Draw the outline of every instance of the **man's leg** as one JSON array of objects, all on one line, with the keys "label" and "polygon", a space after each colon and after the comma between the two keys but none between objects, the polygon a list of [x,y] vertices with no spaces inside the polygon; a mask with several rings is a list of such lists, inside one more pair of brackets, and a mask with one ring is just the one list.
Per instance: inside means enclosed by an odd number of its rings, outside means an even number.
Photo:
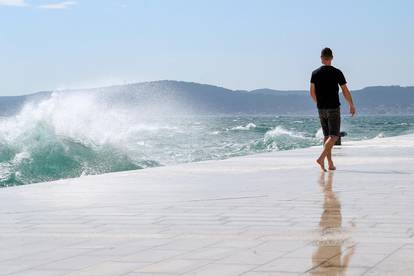
[{"label": "man's leg", "polygon": [[339,138],[340,134],[340,126],[341,122],[340,115],[340,108],[337,108],[339,109],[328,111],[328,116],[329,136],[334,138],[334,144],[331,146],[327,155],[329,170],[336,170],[336,168],[332,160],[332,149],[336,142]]},{"label": "man's leg", "polygon": [[[336,170],[336,166],[335,168],[332,158],[332,147],[331,149],[328,153],[326,157],[327,157],[328,163],[328,169],[331,170]],[[325,137],[324,138],[324,144],[325,144],[329,137],[329,136]]]},{"label": "man's leg", "polygon": [[[328,162],[331,162],[332,166],[333,164],[331,156],[331,152],[334,145],[338,138],[337,136],[329,136],[326,140],[324,144],[324,148],[321,154],[317,160],[316,161],[320,166],[323,171],[326,171],[324,163],[325,158],[328,158]],[[328,156],[329,154],[329,158]]]},{"label": "man's leg", "polygon": [[324,149],[317,161],[323,171],[326,171],[324,164],[324,159],[327,158],[328,162],[329,170],[335,170],[336,168],[333,163],[332,156],[332,149],[339,137],[340,133],[340,108],[336,108],[338,109],[326,110],[325,111],[326,120],[322,120],[324,121],[323,127],[327,127],[327,131],[323,131],[328,133],[323,136],[325,136],[324,143]]},{"label": "man's leg", "polygon": [[[324,137],[324,141],[323,145],[325,148],[325,145],[329,137],[329,129],[327,112],[326,110],[318,109],[319,116],[320,122]],[[316,161],[320,166],[322,170],[322,171],[326,171],[324,163],[324,159],[320,159],[319,157]]]},{"label": "man's leg", "polygon": [[[316,161],[321,167],[322,171],[326,171],[324,163],[324,158],[321,163],[320,159],[319,161],[320,156]],[[325,147],[325,145],[329,137],[329,136],[324,135],[323,147]],[[328,163],[330,159],[328,158],[331,158],[331,154],[328,154],[327,157],[328,159]],[[323,123],[322,126],[323,127],[324,127]]]}]

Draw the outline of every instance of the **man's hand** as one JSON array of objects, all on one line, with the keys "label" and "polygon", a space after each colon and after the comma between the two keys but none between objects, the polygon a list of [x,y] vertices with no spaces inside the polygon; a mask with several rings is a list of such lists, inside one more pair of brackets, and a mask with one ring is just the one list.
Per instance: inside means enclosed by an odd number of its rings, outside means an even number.
[{"label": "man's hand", "polygon": [[352,117],[356,114],[356,109],[354,105],[350,105],[349,110],[350,113]]},{"label": "man's hand", "polygon": [[353,103],[352,97],[350,92],[346,84],[342,84],[341,87],[343,94],[344,98],[345,98],[349,105],[349,109],[351,116],[354,116],[356,113],[356,109]]}]

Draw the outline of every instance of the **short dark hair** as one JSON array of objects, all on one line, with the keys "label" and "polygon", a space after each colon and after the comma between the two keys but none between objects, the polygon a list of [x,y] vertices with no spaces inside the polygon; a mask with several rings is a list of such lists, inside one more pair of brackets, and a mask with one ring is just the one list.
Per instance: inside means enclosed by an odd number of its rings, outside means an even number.
[{"label": "short dark hair", "polygon": [[326,58],[333,58],[333,54],[331,49],[327,47],[323,49],[322,49],[321,53],[321,57]]}]

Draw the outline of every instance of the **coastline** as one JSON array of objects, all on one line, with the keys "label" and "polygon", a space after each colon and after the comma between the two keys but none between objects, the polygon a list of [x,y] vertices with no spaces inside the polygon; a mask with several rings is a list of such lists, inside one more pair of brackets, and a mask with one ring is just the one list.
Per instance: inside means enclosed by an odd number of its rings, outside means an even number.
[{"label": "coastline", "polygon": [[[157,121],[137,124],[125,123],[117,124],[116,117],[100,118],[90,125],[73,120],[74,116],[61,110],[50,117],[44,115],[43,110],[30,110],[2,125],[1,138],[3,147],[0,151],[0,186],[22,185],[77,177],[81,176],[140,169],[209,160],[219,160],[277,150],[287,150],[312,146],[321,144],[322,132],[318,119],[314,117],[295,119],[288,117],[268,118],[260,117],[256,118],[244,117],[207,119],[203,120],[196,119],[180,121]],[[394,136],[410,132],[414,127],[412,117],[362,117],[357,118],[343,117],[343,130],[353,134],[344,140],[355,140]],[[105,121],[111,122],[106,130],[100,127]],[[67,119],[67,123],[61,124],[60,115]],[[39,111],[42,115],[42,119],[34,119]]]},{"label": "coastline", "polygon": [[[310,146],[302,148],[297,148],[285,150],[281,150],[266,152],[251,153],[246,155],[234,156],[222,159],[213,159],[189,162],[172,164],[165,165],[152,167],[143,168],[143,169],[109,172],[98,174],[89,174],[76,177],[59,179],[42,182],[37,182],[19,185],[1,186],[0,189],[8,189],[12,188],[25,187],[29,185],[40,185],[72,181],[78,179],[92,177],[104,177],[108,175],[128,174],[132,172],[138,172],[144,170],[151,170],[155,169],[185,166],[191,164],[205,163],[218,162],[228,160],[243,158],[255,157],[259,157],[262,155],[270,155],[288,152],[293,152],[317,148],[321,148],[322,145],[317,145],[315,146]],[[377,137],[361,140],[343,141],[341,146],[335,146],[335,148],[348,147],[346,146],[357,147],[370,147],[368,146],[381,147],[386,146],[391,141],[395,141],[397,138],[397,141],[403,141],[412,137],[414,137],[414,133],[403,134],[394,136],[382,137]],[[405,146],[401,145],[403,147]]]},{"label": "coastline", "polygon": [[165,273],[169,275],[258,275],[300,274],[345,272],[355,275],[381,275],[389,271],[409,274],[414,268],[414,222],[412,214],[414,190],[411,179],[414,172],[414,134],[348,142],[334,149],[338,171],[321,174],[314,161],[321,146],[308,148],[257,154],[220,160],[213,160],[75,178],[0,189],[0,201],[2,205],[0,212],[0,269],[4,275],[148,275],[152,273]]}]

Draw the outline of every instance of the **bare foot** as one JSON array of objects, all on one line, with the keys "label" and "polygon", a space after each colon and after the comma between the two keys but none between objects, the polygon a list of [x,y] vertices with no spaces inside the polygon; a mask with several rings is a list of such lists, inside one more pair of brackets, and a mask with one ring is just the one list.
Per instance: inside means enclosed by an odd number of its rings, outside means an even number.
[{"label": "bare foot", "polygon": [[328,169],[331,170],[336,170],[336,168],[333,163],[329,162],[328,163]]},{"label": "bare foot", "polygon": [[324,160],[323,159],[321,160],[322,159],[317,159],[316,161],[320,166],[322,171],[326,172],[327,170],[325,168],[324,164]]}]

